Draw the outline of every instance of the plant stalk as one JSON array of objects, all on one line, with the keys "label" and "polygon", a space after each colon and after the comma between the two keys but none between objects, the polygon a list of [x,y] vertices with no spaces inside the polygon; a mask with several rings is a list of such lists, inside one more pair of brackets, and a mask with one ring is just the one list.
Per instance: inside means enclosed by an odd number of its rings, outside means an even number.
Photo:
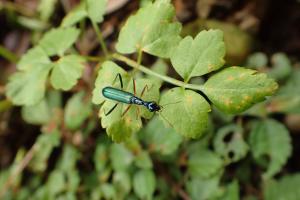
[{"label": "plant stalk", "polygon": [[105,42],[104,44],[104,40],[101,32],[98,26],[95,22],[92,22],[93,27],[96,33],[100,44],[102,49],[105,56],[106,57],[108,57],[108,52]]},{"label": "plant stalk", "polygon": [[145,73],[146,74],[154,76],[167,82],[174,85],[188,89],[196,90],[204,92],[203,91],[204,87],[201,85],[189,84],[167,76],[159,74],[136,62],[126,57],[116,53],[112,55],[112,58],[121,61],[125,63],[129,66],[133,68],[141,71]]}]

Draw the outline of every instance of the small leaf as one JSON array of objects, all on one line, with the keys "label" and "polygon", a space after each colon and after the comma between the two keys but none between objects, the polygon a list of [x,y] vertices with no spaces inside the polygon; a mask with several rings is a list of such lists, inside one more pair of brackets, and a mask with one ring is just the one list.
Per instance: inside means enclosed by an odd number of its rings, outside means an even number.
[{"label": "small leaf", "polygon": [[116,64],[110,61],[107,61],[103,63],[99,71],[98,72],[97,78],[95,82],[95,87],[93,91],[93,95],[92,102],[95,104],[100,104],[104,102],[106,100],[104,96],[102,95],[102,91],[104,87],[110,86],[114,85],[116,88],[116,84],[119,88],[120,86],[120,84],[118,79],[116,80],[118,72],[123,78],[125,76],[126,72],[120,67]]},{"label": "small leaf", "polygon": [[147,151],[143,151],[141,152],[136,156],[135,161],[135,165],[140,168],[145,169],[153,168],[151,167],[153,166],[151,158],[148,152]]},{"label": "small leaf", "polygon": [[55,170],[51,172],[47,181],[46,185],[49,195],[53,198],[59,193],[63,191],[65,187],[66,181],[64,177],[64,173],[62,171],[58,170]]},{"label": "small leaf", "polygon": [[275,96],[271,99],[270,104],[268,107],[269,110],[273,112],[279,112],[295,114],[300,114],[300,70],[295,70],[285,85],[280,88],[276,96]]},{"label": "small leaf", "polygon": [[291,74],[292,70],[292,65],[288,57],[283,53],[277,53],[272,56],[272,65],[273,63],[272,70],[267,74],[271,77],[278,80],[282,80],[289,76]]},{"label": "small leaf", "polygon": [[210,30],[208,31],[201,31],[194,39],[189,36],[185,37],[179,44],[172,55],[171,60],[172,64],[179,75],[187,82],[193,77],[203,75],[218,69],[224,65],[225,47],[223,40],[223,33],[219,30]]},{"label": "small leaf", "polygon": [[122,171],[127,170],[133,161],[134,158],[133,155],[124,145],[120,144],[112,144],[110,147],[110,156],[112,164],[113,169],[116,171]]},{"label": "small leaf", "polygon": [[33,158],[30,163],[30,167],[36,172],[42,172],[46,170],[48,162],[48,159],[54,148],[58,146],[60,142],[60,132],[56,130],[52,131],[54,132],[48,133],[43,133],[40,135],[39,136],[36,143],[36,152],[33,157]]},{"label": "small leaf", "polygon": [[190,196],[192,200],[201,200],[212,199],[216,199],[216,197],[220,197],[221,196],[223,191],[219,188],[219,182],[220,177],[218,176],[214,176],[208,179],[207,179],[196,177],[192,177],[192,179],[187,181],[185,186],[189,195]]},{"label": "small leaf", "polygon": [[130,191],[132,186],[131,185],[131,180],[129,174],[126,172],[120,171],[118,171],[113,174],[113,183],[117,191],[118,199],[124,199],[124,195],[125,197]]},{"label": "small leaf", "polygon": [[258,160],[262,158],[262,156],[269,156],[270,160],[267,171],[262,176],[267,179],[270,178],[280,171],[282,167],[287,161],[287,160],[291,154],[292,148],[291,143],[291,139],[288,131],[286,127],[282,124],[274,120],[269,119],[264,121],[258,122],[254,126],[250,135],[249,141],[254,158]]},{"label": "small leaf", "polygon": [[27,106],[36,104],[40,102],[44,96],[45,94],[45,86],[46,82],[49,72],[52,67],[52,65],[48,64],[40,64],[42,65],[35,66],[29,70],[21,72],[18,72],[11,76],[9,81],[7,85],[6,92],[7,97],[16,105],[27,105]]},{"label": "small leaf", "polygon": [[134,174],[133,181],[133,188],[136,195],[141,199],[151,199],[156,187],[156,181],[155,176],[152,170],[140,170]]},{"label": "small leaf", "polygon": [[121,30],[116,47],[117,51],[124,54],[128,54],[141,51],[141,50],[150,54],[165,58],[170,57],[171,53],[181,38],[179,35],[181,30],[181,25],[177,22],[173,22],[173,20],[175,13],[173,6],[169,2],[163,1],[157,1],[151,5],[151,3],[142,8],[134,15],[129,18],[126,23]]},{"label": "small leaf", "polygon": [[46,53],[41,47],[37,46],[29,50],[22,56],[20,61],[19,61],[17,66],[19,70],[29,70],[34,67],[39,65],[50,64],[51,62]]},{"label": "small leaf", "polygon": [[237,181],[233,181],[233,182],[229,184],[226,186],[226,190],[224,196],[223,196],[217,200],[240,200],[239,187],[239,185]]},{"label": "small leaf", "polygon": [[57,0],[40,0],[39,7],[38,5],[38,10],[40,14],[40,18],[44,21],[48,21],[49,19],[52,15],[55,8],[55,4],[57,3]]},{"label": "small leaf", "polygon": [[107,2],[107,0],[87,0],[86,3],[86,8],[89,18],[95,23],[99,23],[103,21],[103,15],[104,15]]},{"label": "small leaf", "polygon": [[300,173],[285,176],[278,181],[273,181],[273,180],[266,182],[264,189],[264,199],[267,200],[299,200],[300,198],[300,192],[299,188],[300,182]]},{"label": "small leaf", "polygon": [[147,144],[149,149],[153,151],[158,152],[164,155],[166,155],[171,154],[177,150],[182,141],[183,140],[181,135],[176,133],[174,129],[166,127],[160,119],[156,116],[147,124],[147,125],[145,129],[144,128],[140,135],[143,141]]},{"label": "small leaf", "polygon": [[81,77],[84,67],[84,63],[83,65],[84,60],[82,57],[75,55],[69,55],[67,56],[61,57],[58,61],[54,63],[53,70],[51,74],[51,83],[55,89],[70,90],[75,84],[76,86],[77,80]]},{"label": "small leaf", "polygon": [[66,105],[65,111],[65,115],[64,120],[67,127],[68,128],[72,130],[75,130],[80,127],[83,123],[89,116],[91,114],[92,110],[91,104],[89,99],[84,99],[85,95],[86,94],[82,91],[73,95],[69,100]]},{"label": "small leaf", "polygon": [[47,99],[42,99],[39,103],[34,105],[28,106],[23,106],[22,109],[22,118],[28,123],[39,125],[46,124],[51,118],[51,112],[46,100]]},{"label": "small leaf", "polygon": [[267,55],[261,52],[256,52],[258,53],[251,54],[247,59],[246,66],[250,68],[257,69],[261,68],[266,67],[268,63],[268,59]]},{"label": "small leaf", "polygon": [[[248,151],[248,146],[246,142],[244,141],[243,136],[243,130],[238,126],[233,124],[220,128],[218,131],[215,136],[213,144],[216,152],[225,159],[226,164],[228,164],[232,162],[236,162],[245,157]],[[227,142],[226,138],[230,138]]]},{"label": "small leaf", "polygon": [[[162,59],[158,59],[153,65],[151,68],[151,70],[158,73],[162,75],[166,75],[168,70],[168,66]],[[154,82],[161,86],[163,82],[161,79],[153,76],[148,75],[150,76],[147,76],[147,78],[154,80]]]},{"label": "small leaf", "polygon": [[216,74],[209,78],[209,79],[204,85],[203,91],[208,97],[215,105],[216,107],[224,112],[232,114],[239,113],[247,109],[256,103],[264,100],[266,96],[270,96],[275,92],[278,87],[277,83],[273,79],[267,78],[266,74],[257,74],[256,71],[239,67],[229,67]]},{"label": "small leaf", "polygon": [[53,29],[47,32],[44,36],[39,42],[39,46],[41,46],[48,55],[48,56],[59,55],[63,55],[65,51],[71,47],[74,44],[78,37],[80,32],[79,30],[73,27],[68,27],[70,28],[61,28]]},{"label": "small leaf", "polygon": [[219,156],[215,153],[211,151],[205,150],[198,150],[190,155],[188,161],[188,170],[192,177],[199,177],[206,178],[210,177],[218,172],[222,167],[222,161]]},{"label": "small leaf", "polygon": [[161,115],[160,113],[160,118],[169,126],[171,125],[176,131],[186,137],[195,138],[199,137],[204,134],[205,130],[207,129],[208,119],[208,112],[210,112],[210,106],[206,100],[200,95],[193,91],[189,90],[185,90],[181,88],[173,88],[162,95],[161,99],[160,104],[164,106]]},{"label": "small leaf", "polygon": [[68,27],[72,26],[76,24],[82,20],[86,17],[87,17],[87,12],[85,8],[85,3],[83,2],[78,5],[78,6],[73,9],[64,17],[62,22],[61,25],[63,27]]}]

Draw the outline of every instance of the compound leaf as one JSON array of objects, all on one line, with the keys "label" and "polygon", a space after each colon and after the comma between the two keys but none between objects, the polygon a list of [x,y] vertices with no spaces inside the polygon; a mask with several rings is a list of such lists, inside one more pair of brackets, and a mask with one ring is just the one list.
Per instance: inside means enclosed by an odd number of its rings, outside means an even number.
[{"label": "compound leaf", "polygon": [[190,78],[203,75],[218,69],[223,66],[225,62],[223,58],[224,58],[225,54],[225,45],[223,39],[223,35],[222,31],[218,30],[210,30],[208,31],[202,31],[193,39],[192,37],[188,36],[181,40],[179,44],[171,56],[171,60],[172,64],[179,75],[187,82]]},{"label": "compound leaf", "polygon": [[272,95],[276,90],[278,86],[274,80],[267,77],[266,74],[257,74],[256,71],[239,67],[229,67],[216,74],[209,78],[209,79],[204,85],[203,91],[214,104],[217,108],[224,112],[232,114],[239,113],[245,110],[251,106],[256,103],[264,100],[266,96]]},{"label": "compound leaf", "polygon": [[140,9],[137,13],[129,18],[126,23],[121,30],[116,47],[118,52],[126,54],[137,52],[141,50],[150,54],[165,58],[170,57],[172,51],[177,44],[181,38],[179,35],[181,30],[181,25],[177,22],[173,22],[173,20],[175,13],[173,6],[167,1],[157,1],[153,4],[149,3],[144,7]]},{"label": "compound leaf", "polygon": [[77,29],[73,27],[69,27],[67,28],[59,28],[53,29],[47,32],[44,36],[39,42],[39,46],[41,46],[48,55],[48,56],[59,55],[63,55],[65,51],[71,47],[77,39],[79,35],[80,31]]},{"label": "compound leaf", "polygon": [[292,148],[291,143],[291,139],[288,131],[286,127],[280,123],[274,120],[268,119],[268,120],[257,122],[254,126],[251,132],[249,140],[252,152],[255,159],[258,160],[267,155],[270,157],[270,162],[269,162],[267,171],[263,175],[264,178],[270,178],[280,171],[282,166],[286,163],[288,158],[291,154]]},{"label": "compound leaf", "polygon": [[207,128],[208,124],[208,112],[210,112],[210,106],[206,100],[200,95],[193,91],[189,90],[185,90],[181,88],[173,88],[162,95],[160,103],[163,107],[162,113],[160,114],[160,118],[169,126],[171,126],[179,133],[186,137],[196,138],[202,135]]},{"label": "compound leaf", "polygon": [[69,55],[67,56],[61,57],[58,61],[54,63],[54,67],[52,72],[51,75],[51,82],[52,86],[56,89],[69,90],[77,83],[77,78],[78,80],[81,76],[84,68],[84,63],[83,65],[84,60],[82,57],[75,55]]}]

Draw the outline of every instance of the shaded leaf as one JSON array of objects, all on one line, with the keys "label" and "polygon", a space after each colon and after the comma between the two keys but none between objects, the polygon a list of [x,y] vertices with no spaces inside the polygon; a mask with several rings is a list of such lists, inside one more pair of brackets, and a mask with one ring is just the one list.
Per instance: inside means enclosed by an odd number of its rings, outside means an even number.
[{"label": "shaded leaf", "polygon": [[300,192],[299,188],[300,182],[300,174],[299,173],[285,176],[278,181],[273,181],[275,180],[268,181],[265,183],[264,192],[264,199],[267,200],[296,200],[300,199]]},{"label": "shaded leaf", "polygon": [[64,121],[68,129],[75,130],[80,127],[83,123],[89,116],[91,114],[92,110],[91,104],[89,99],[84,99],[85,95],[86,94],[82,91],[73,95],[69,100],[66,105],[64,119]]},{"label": "shaded leaf", "polygon": [[22,109],[22,118],[28,123],[40,125],[42,124],[46,124],[51,118],[51,112],[46,100],[47,99],[42,99],[39,103],[34,105],[28,106],[23,106]]},{"label": "shaded leaf", "polygon": [[40,18],[44,21],[48,21],[49,19],[52,15],[55,8],[55,4],[57,3],[57,0],[40,0],[38,8],[40,14]]},{"label": "shaded leaf", "polygon": [[216,74],[209,78],[207,82],[204,85],[203,91],[208,97],[215,105],[219,109],[224,112],[233,114],[238,113],[244,111],[251,106],[256,103],[264,100],[266,96],[270,96],[275,92],[278,87],[277,83],[273,79],[267,78],[266,74],[257,74],[256,71],[239,67],[229,67]]},{"label": "shaded leaf", "polygon": [[181,40],[171,57],[171,61],[174,68],[181,77],[187,82],[193,77],[203,75],[220,68],[224,65],[225,47],[223,40],[223,33],[218,30],[210,30],[208,31],[202,31],[193,39],[192,37],[188,36]]},{"label": "shaded leaf", "polygon": [[75,55],[69,55],[67,56],[61,57],[58,61],[54,63],[53,68],[50,79],[52,84],[55,89],[70,90],[75,84],[76,86],[77,80],[81,77],[84,67],[84,63],[83,65],[84,60],[82,57]]},{"label": "shaded leaf", "polygon": [[267,179],[270,178],[280,171],[282,167],[287,161],[287,160],[291,154],[292,148],[291,143],[291,139],[288,131],[286,127],[282,124],[274,120],[269,119],[256,123],[253,127],[250,136],[249,141],[251,149],[253,155],[256,160],[262,159],[263,156],[269,156],[270,160],[267,170],[262,176]]},{"label": "shaded leaf", "polygon": [[153,166],[151,158],[148,152],[147,151],[143,151],[139,153],[135,158],[135,165],[140,168],[145,169],[153,168],[151,167]]},{"label": "shaded leaf", "polygon": [[166,127],[160,119],[156,116],[147,124],[147,125],[145,129],[144,128],[140,135],[141,136],[143,141],[147,144],[149,149],[153,151],[158,152],[164,155],[170,154],[176,151],[181,143],[182,141],[182,137],[181,135],[176,133],[174,129],[169,127]]},{"label": "shaded leaf", "polygon": [[173,49],[181,39],[179,35],[181,30],[181,25],[177,22],[173,22],[175,12],[173,7],[168,1],[160,0],[152,4],[150,3],[144,7],[140,9],[137,13],[129,18],[126,23],[121,30],[116,47],[118,52],[126,54],[137,52],[141,50],[150,54],[165,58],[169,58]]},{"label": "shaded leaf", "polygon": [[156,187],[156,181],[155,176],[152,170],[140,170],[134,174],[133,181],[133,188],[135,193],[139,198],[144,199],[151,199]]},{"label": "shaded leaf", "polygon": [[267,74],[271,77],[275,79],[280,80],[284,79],[290,75],[292,71],[292,65],[288,57],[283,53],[275,53],[277,54],[273,54],[272,59],[272,67],[271,71]]},{"label": "shaded leaf", "polygon": [[172,126],[176,131],[186,137],[195,138],[199,137],[204,134],[205,130],[207,129],[208,119],[208,112],[210,112],[210,106],[206,100],[200,95],[193,91],[189,90],[185,90],[182,88],[173,88],[162,95],[160,105],[165,105],[160,116],[160,117],[168,126]]},{"label": "shaded leaf", "polygon": [[121,171],[128,170],[126,169],[130,166],[134,159],[133,155],[124,145],[120,144],[112,144],[110,147],[110,157],[112,164],[113,169],[116,171]]}]

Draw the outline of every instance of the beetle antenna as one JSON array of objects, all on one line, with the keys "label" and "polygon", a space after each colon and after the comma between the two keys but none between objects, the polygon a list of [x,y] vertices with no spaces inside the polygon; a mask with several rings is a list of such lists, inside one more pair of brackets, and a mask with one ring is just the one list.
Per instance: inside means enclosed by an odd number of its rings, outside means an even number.
[{"label": "beetle antenna", "polygon": [[171,121],[167,120],[167,119],[161,112],[157,113],[168,123],[170,127],[174,128],[174,126],[169,122]]},{"label": "beetle antenna", "polygon": [[176,101],[178,102],[173,102],[161,105],[161,107],[163,107],[169,105],[176,104],[181,102],[183,101]]}]

